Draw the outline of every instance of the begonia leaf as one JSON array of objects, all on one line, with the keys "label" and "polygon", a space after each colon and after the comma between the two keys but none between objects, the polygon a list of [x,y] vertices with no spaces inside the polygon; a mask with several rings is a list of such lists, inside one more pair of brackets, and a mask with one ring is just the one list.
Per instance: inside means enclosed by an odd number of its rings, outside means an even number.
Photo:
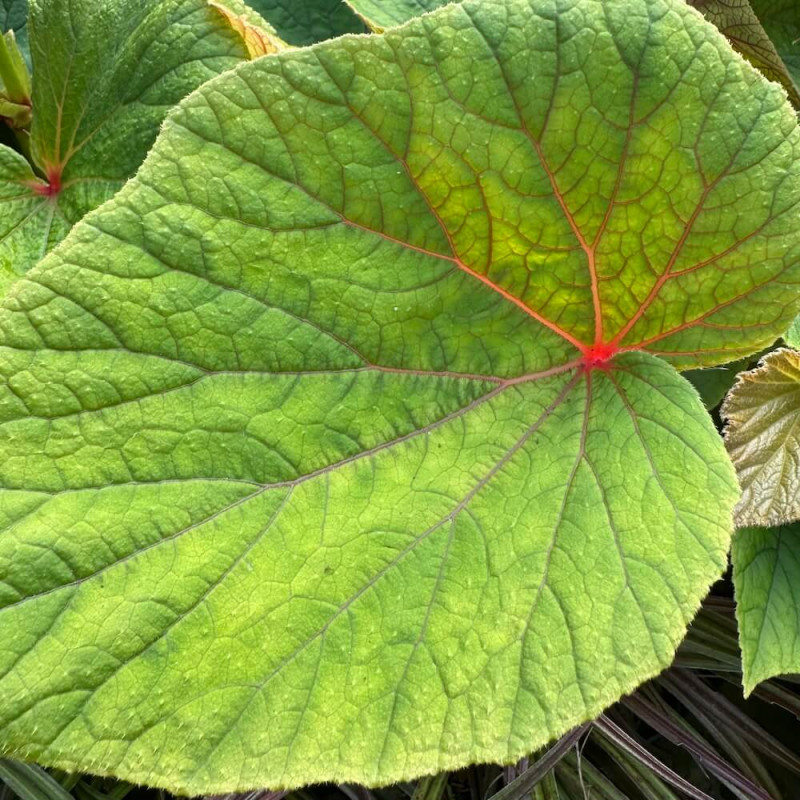
[{"label": "begonia leaf", "polygon": [[[0,144],[0,293],[60,241],[84,214],[112,196],[141,164],[170,108],[203,82],[250,57],[242,37],[208,0],[108,0],[100,10],[94,0],[31,0],[29,28],[34,70],[31,146],[34,166],[10,147]],[[225,3],[235,10],[243,10],[238,0]]]},{"label": "begonia leaf", "polygon": [[733,575],[735,584],[745,693],[749,695],[761,681],[787,674],[800,673],[800,524],[770,528],[747,528],[737,531],[732,546]]},{"label": "begonia leaf", "polygon": [[717,31],[680,0],[473,0],[437,11],[381,35],[343,38],[247,63],[201,87],[174,111],[137,177],[73,229],[66,241],[8,292],[0,307],[0,531],[0,749],[47,765],[114,775],[191,794],[334,781],[382,784],[479,762],[512,762],[588,719],[668,665],[704,594],[725,568],[739,486],[724,447],[695,390],[675,370],[732,361],[771,343],[795,315],[800,277],[800,134],[784,94],[735,54]]},{"label": "begonia leaf", "polygon": [[738,474],[743,493],[735,514],[739,525],[778,525],[800,520],[800,352],[784,348],[768,354],[756,369],[742,373],[723,404],[722,413],[726,420],[725,441]]}]

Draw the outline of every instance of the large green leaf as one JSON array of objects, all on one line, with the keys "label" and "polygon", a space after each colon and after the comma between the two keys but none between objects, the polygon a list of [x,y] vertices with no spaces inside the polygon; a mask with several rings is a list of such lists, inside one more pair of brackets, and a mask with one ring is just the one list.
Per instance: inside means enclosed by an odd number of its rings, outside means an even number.
[{"label": "large green leaf", "polygon": [[[770,37],[765,30],[753,6],[763,13],[773,35],[777,34],[775,41],[785,49],[789,42],[782,23],[773,18],[772,12],[777,10],[779,6],[797,8],[796,0],[785,2],[771,0],[744,0],[687,0],[724,33],[734,47],[767,77],[783,85],[794,105],[800,108],[800,92]],[[800,12],[792,11],[797,23],[800,23]],[[795,24],[795,32],[800,34],[800,25]]]},{"label": "large green leaf", "polygon": [[287,42],[293,45],[306,45],[348,33],[364,33],[366,30],[363,24],[343,0],[245,0],[274,26],[278,34]]},{"label": "large green leaf", "polygon": [[738,474],[743,492],[735,514],[739,525],[776,525],[800,520],[800,352],[782,348],[767,355],[756,370],[742,373],[724,403],[722,413],[726,420],[725,441]]},{"label": "large green leaf", "polygon": [[780,675],[800,672],[800,525],[766,528],[741,529],[734,538],[732,552],[744,677],[744,691],[749,695],[759,682]]},{"label": "large green leaf", "polygon": [[200,83],[246,59],[248,53],[239,35],[206,0],[112,0],[103,4],[102,14],[93,0],[32,0],[30,12],[31,43],[35,75],[33,96],[34,116],[31,139],[34,159],[48,182],[37,176],[26,159],[0,144],[0,292],[66,235],[70,227],[90,210],[113,195],[138,167],[152,144],[167,111]]},{"label": "large green leaf", "polygon": [[679,1],[481,0],[441,10],[382,36],[350,37],[245,64],[199,89],[172,114],[139,175],[11,290],[0,308],[4,393],[0,402],[0,578],[0,744],[7,753],[67,768],[114,774],[191,793],[336,780],[382,783],[480,761],[512,761],[585,720],[666,666],[707,588],[724,569],[738,488],[730,461],[696,393],[672,368],[709,365],[754,351],[782,331],[796,310],[800,244],[794,213],[800,194],[800,133],[781,91],[743,62],[712,27]]}]

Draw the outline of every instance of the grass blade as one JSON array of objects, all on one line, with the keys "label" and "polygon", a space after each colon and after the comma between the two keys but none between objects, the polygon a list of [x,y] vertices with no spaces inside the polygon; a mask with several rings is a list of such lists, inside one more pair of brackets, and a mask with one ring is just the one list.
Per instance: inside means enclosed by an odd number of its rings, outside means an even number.
[{"label": "grass blade", "polygon": [[492,800],[519,800],[529,794],[532,790],[561,760],[577,743],[590,727],[592,723],[586,723],[567,734],[559,740],[539,759],[513,781],[492,796]]},{"label": "grass blade", "polygon": [[[661,677],[663,684],[694,713],[695,706],[705,715],[712,717],[725,729],[733,731],[771,759],[793,772],[800,774],[800,758],[796,755],[751,718],[723,696],[715,692],[695,676],[679,670],[675,670]],[[697,702],[692,702],[692,696],[696,698]]]},{"label": "grass blade", "polygon": [[412,796],[412,800],[441,800],[446,791],[449,774],[448,772],[443,772],[436,775],[423,778],[419,780]]},{"label": "grass blade", "polygon": [[556,774],[561,782],[581,792],[580,797],[589,797],[593,800],[628,800],[627,796],[617,788],[592,764],[584,757],[579,758],[576,753],[570,751],[556,768]]},{"label": "grass blade", "polygon": [[645,766],[664,780],[694,800],[715,800],[710,796],[693,786],[670,769],[606,716],[602,715],[594,724],[613,743],[636,758]]},{"label": "grass blade", "polygon": [[72,796],[51,776],[43,769],[35,765],[0,758],[0,779],[22,800],[73,800]]},{"label": "grass blade", "polygon": [[685,748],[693,757],[733,791],[752,800],[772,800],[762,787],[755,784],[722,759],[707,745],[689,735],[678,725],[639,696],[633,695],[622,700],[623,704],[631,710],[651,727],[674,744]]}]

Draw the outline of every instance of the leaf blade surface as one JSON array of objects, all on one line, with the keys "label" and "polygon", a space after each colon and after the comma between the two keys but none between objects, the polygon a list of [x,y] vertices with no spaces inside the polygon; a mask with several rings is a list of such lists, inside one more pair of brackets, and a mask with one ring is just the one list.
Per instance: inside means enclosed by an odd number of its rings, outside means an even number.
[{"label": "leaf blade surface", "polygon": [[770,678],[796,673],[800,670],[800,597],[798,593],[798,576],[800,572],[800,544],[797,525],[786,525],[773,528],[745,528],[737,532],[734,538],[732,553],[743,668],[745,694],[751,693],[759,683]]},{"label": "leaf blade surface", "polygon": [[94,3],[37,2],[30,7],[31,46],[36,78],[32,100],[36,109],[30,137],[37,173],[10,148],[2,145],[1,182],[5,208],[0,229],[0,289],[5,289],[55,245],[79,219],[113,195],[138,168],[154,140],[167,111],[198,85],[249,57],[243,41],[219,13],[204,0],[170,0],[164,3],[107,3],[99,14]]},{"label": "leaf blade surface", "polygon": [[[793,78],[776,49],[776,44],[786,47],[786,35],[782,27],[772,16],[777,15],[780,4],[770,0],[749,2],[751,0],[691,0],[691,4],[699,9],[729,40],[734,47],[767,77],[783,85],[795,107],[800,107],[800,94]],[[764,24],[769,26],[774,39],[767,33],[756,11],[757,9],[764,18]]]},{"label": "leaf blade surface", "polygon": [[349,7],[341,0],[248,0],[248,4],[272,24],[283,39],[293,45],[302,46],[349,33],[366,33],[365,27]]},{"label": "leaf blade surface", "polygon": [[[377,784],[477,761],[509,761],[564,733],[666,666],[709,585],[723,570],[738,489],[729,461],[695,391],[656,352],[680,366],[700,366],[752,351],[786,326],[796,235],[787,221],[798,186],[790,161],[798,145],[795,119],[780,93],[731,52],[718,33],[680,2],[637,2],[616,13],[586,0],[552,20],[552,4],[518,0],[486,0],[443,10],[382,36],[343,39],[247,64],[199,89],[174,112],[137,178],[75,229],[62,247],[20,282],[0,308],[7,390],[0,404],[5,521],[2,626],[19,634],[0,662],[4,747],[47,763],[110,772],[192,793],[345,779]],[[674,126],[700,85],[720,89],[701,120]],[[605,46],[589,49],[585,75],[571,69],[574,37],[588,25]],[[664,69],[662,43],[677,39],[695,48],[680,70]],[[681,180],[652,183],[653,152],[675,167]],[[732,137],[724,158],[705,141],[710,126]],[[755,186],[772,198],[773,219],[744,195]],[[753,128],[736,138],[730,101]],[[614,81],[627,90],[612,101],[605,91]],[[627,222],[645,220],[634,237]]]},{"label": "leaf blade surface", "polygon": [[797,431],[800,420],[800,353],[784,348],[768,354],[754,371],[741,373],[724,403],[722,413],[727,422],[725,433],[726,444],[738,473],[743,492],[736,514],[739,525],[776,525],[790,523],[800,518],[798,501],[800,448]]}]

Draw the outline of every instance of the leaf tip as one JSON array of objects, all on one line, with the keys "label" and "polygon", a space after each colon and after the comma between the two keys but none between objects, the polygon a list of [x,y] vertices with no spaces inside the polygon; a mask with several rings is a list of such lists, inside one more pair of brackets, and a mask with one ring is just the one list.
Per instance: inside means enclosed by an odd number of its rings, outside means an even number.
[{"label": "leaf tip", "polygon": [[248,59],[252,60],[261,56],[277,53],[286,48],[286,44],[268,31],[254,25],[244,17],[236,14],[224,5],[213,0],[208,0],[208,6],[220,15],[234,32],[238,34],[246,48]]}]

